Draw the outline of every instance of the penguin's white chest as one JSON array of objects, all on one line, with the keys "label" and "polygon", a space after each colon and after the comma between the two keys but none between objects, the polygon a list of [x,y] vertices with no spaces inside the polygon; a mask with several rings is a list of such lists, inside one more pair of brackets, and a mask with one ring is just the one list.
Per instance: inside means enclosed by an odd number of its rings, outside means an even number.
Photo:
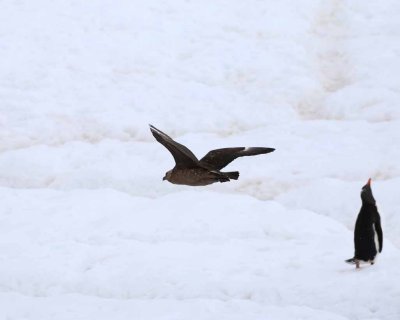
[{"label": "penguin's white chest", "polygon": [[375,246],[377,252],[377,256],[379,253],[379,243],[378,236],[376,230],[375,223],[373,223],[374,240]]}]

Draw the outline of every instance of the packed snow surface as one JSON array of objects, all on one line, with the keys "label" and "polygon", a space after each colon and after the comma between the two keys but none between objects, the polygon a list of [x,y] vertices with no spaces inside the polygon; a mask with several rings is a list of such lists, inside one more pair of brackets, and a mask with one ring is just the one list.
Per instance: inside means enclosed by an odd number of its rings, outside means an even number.
[{"label": "packed snow surface", "polygon": [[[15,320],[93,319],[194,320],[291,320],[400,319],[400,1],[323,0],[279,1],[178,0],[174,1],[81,1],[21,0],[1,2],[0,9],[0,319]],[[240,180],[198,188],[168,184],[161,178],[175,164],[170,154],[148,131],[151,123],[191,149],[200,158],[213,148],[262,146],[277,148],[272,154],[236,159],[226,170],[240,170]],[[353,228],[361,203],[360,190],[370,177],[382,220],[384,235],[383,251],[374,266],[365,265],[358,271],[343,261],[353,256]]]}]

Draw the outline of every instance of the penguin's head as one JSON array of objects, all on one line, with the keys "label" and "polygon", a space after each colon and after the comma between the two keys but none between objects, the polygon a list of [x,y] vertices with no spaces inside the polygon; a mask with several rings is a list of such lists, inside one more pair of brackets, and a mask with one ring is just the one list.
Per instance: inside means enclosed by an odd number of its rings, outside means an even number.
[{"label": "penguin's head", "polygon": [[371,179],[370,177],[366,185],[363,186],[361,192],[361,197],[362,201],[371,204],[375,204],[376,202],[373,196],[371,188]]}]

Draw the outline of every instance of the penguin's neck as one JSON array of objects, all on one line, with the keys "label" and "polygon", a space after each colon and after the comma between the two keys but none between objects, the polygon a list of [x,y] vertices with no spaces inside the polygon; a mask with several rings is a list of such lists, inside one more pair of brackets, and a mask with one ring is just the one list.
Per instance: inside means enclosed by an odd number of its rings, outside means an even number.
[{"label": "penguin's neck", "polygon": [[376,210],[376,204],[374,203],[369,202],[365,201],[362,201],[362,210],[360,211],[369,212],[371,210]]}]

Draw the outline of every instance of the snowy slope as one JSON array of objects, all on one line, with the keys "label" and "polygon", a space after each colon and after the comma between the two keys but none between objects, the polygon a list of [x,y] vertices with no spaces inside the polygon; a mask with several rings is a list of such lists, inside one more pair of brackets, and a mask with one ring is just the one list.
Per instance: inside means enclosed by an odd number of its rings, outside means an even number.
[{"label": "snowy slope", "polygon": [[[20,1],[0,3],[0,308],[0,319],[311,319],[373,319],[396,320],[400,318],[400,201],[398,189],[400,182],[400,19],[400,3],[394,0],[374,1],[309,0],[295,1],[136,1]],[[278,149],[272,154],[236,160],[227,168],[241,172],[240,180],[201,188],[170,185],[160,180],[173,165],[173,157],[153,138],[148,128],[149,122],[191,148],[200,157],[213,148],[229,146],[266,146]],[[357,271],[342,261],[353,254],[352,231],[360,205],[359,193],[369,176],[383,221],[384,249],[376,265]]]}]

